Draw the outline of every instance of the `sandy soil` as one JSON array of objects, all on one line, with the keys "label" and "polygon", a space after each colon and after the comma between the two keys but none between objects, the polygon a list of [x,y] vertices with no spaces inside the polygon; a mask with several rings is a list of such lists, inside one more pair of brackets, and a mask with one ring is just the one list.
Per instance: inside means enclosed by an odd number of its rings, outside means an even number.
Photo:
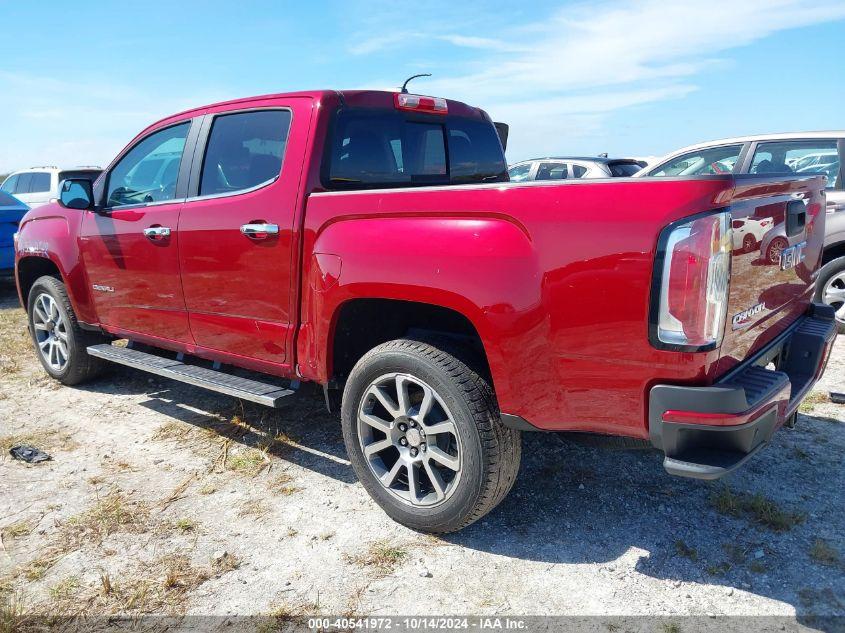
[{"label": "sandy soil", "polygon": [[[845,391],[845,343],[840,339],[823,384],[804,408],[796,429],[780,431],[771,445],[728,481],[712,484],[668,477],[658,454],[650,451],[625,452],[581,447],[551,434],[526,434],[522,469],[516,487],[500,507],[479,523],[446,538],[427,537],[394,524],[366,495],[345,459],[339,423],[323,409],[322,396],[302,394],[276,412],[118,367],[98,381],[79,388],[64,388],[44,377],[24,333],[24,318],[9,284],[0,284],[0,530],[0,592],[5,613],[46,614],[275,614],[282,622],[301,614],[385,614],[782,615],[811,626],[819,615],[845,614],[845,516],[843,512],[845,407],[827,402],[827,390]],[[33,467],[10,459],[7,446],[20,439],[32,441],[52,454],[53,460]]]}]

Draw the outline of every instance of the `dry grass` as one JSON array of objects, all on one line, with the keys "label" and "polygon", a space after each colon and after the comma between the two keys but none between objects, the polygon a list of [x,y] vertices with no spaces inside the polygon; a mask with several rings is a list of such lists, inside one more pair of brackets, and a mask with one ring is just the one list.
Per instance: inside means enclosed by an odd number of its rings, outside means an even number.
[{"label": "dry grass", "polygon": [[257,499],[259,500],[249,500],[242,504],[238,512],[238,516],[256,519],[260,519],[266,517],[270,512],[271,508],[263,500]]},{"label": "dry grass", "polygon": [[129,499],[118,490],[114,490],[101,499],[91,508],[82,514],[69,518],[63,526],[62,537],[66,542],[80,545],[87,542],[100,543],[106,537],[118,532],[142,533],[149,531],[149,510],[146,505]]},{"label": "dry grass", "polygon": [[33,361],[37,362],[32,342],[26,326],[26,316],[21,308],[0,310],[0,377],[11,377],[19,375],[25,366]]},{"label": "dry grass", "polygon": [[838,564],[840,560],[840,556],[839,552],[823,539],[816,538],[810,549],[810,555],[813,560],[821,564],[832,566]]},{"label": "dry grass", "polygon": [[382,577],[388,575],[406,559],[408,555],[407,551],[397,545],[385,540],[371,544],[363,554],[348,557],[349,561],[361,567],[373,569],[378,577]]},{"label": "dry grass", "polygon": [[152,561],[140,562],[117,577],[105,573],[101,574],[97,582],[83,587],[75,576],[64,579],[50,589],[49,600],[33,607],[36,611],[51,615],[72,616],[90,613],[167,614],[177,614],[184,610],[187,594],[209,579],[215,572],[215,568],[195,568],[186,556],[181,554],[168,554]]},{"label": "dry grass", "polygon": [[301,489],[292,483],[293,479],[288,473],[281,473],[274,478],[269,484],[268,487],[271,492],[278,495],[287,496],[291,495],[299,491]]},{"label": "dry grass", "polygon": [[28,535],[32,532],[33,526],[25,521],[20,521],[4,527],[0,532],[3,539],[13,539]]},{"label": "dry grass", "polygon": [[73,450],[79,447],[79,443],[69,434],[65,432],[58,432],[51,430],[35,430],[21,433],[16,433],[0,436],[0,449],[5,453],[14,446],[24,444],[33,446],[47,452],[56,451],[68,451]]},{"label": "dry grass", "polygon": [[195,521],[189,518],[184,517],[175,521],[173,525],[174,528],[183,534],[193,532],[197,529],[198,525]]},{"label": "dry grass", "polygon": [[817,405],[829,402],[831,401],[827,392],[813,391],[804,398],[804,400],[799,407],[799,411],[802,413],[808,414],[813,412]]},{"label": "dry grass", "polygon": [[248,477],[255,477],[270,465],[270,460],[266,452],[256,448],[239,447],[237,451],[230,451],[227,458],[223,461],[226,469]]},{"label": "dry grass", "polygon": [[721,490],[712,494],[710,498],[711,506],[721,514],[743,518],[768,528],[776,532],[783,532],[791,529],[802,522],[804,518],[803,514],[789,512],[780,508],[777,503],[760,494],[751,495],[746,493],[735,494],[725,485]]}]

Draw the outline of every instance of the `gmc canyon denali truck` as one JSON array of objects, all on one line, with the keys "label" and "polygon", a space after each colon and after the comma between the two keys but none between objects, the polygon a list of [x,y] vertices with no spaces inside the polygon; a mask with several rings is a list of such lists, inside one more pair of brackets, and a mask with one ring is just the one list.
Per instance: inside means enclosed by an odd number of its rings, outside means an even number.
[{"label": "gmc canyon denali truck", "polygon": [[[64,181],[59,202],[32,210],[23,218],[16,240],[16,283],[40,361],[51,376],[69,386],[91,379],[110,361],[266,405],[278,406],[305,380],[323,385],[328,403],[342,389],[341,419],[349,460],[366,490],[392,518],[415,529],[442,533],[464,527],[497,506],[514,482],[521,459],[521,431],[532,430],[615,436],[626,444],[649,444],[665,453],[664,468],[674,475],[710,479],[729,473],[765,445],[780,426],[793,423],[798,405],[825,368],[835,334],[833,308],[811,302],[821,256],[825,216],[824,177],[718,175],[682,178],[510,183],[496,127],[484,111],[452,100],[400,93],[316,91],[242,99],[182,112],[144,129],[93,184],[83,179]],[[783,215],[791,244],[774,262],[733,244],[733,220]]]}]

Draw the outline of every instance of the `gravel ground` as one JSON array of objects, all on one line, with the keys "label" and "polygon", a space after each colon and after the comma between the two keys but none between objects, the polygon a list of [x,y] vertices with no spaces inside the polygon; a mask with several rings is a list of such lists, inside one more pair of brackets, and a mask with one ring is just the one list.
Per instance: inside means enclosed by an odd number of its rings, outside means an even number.
[{"label": "gravel ground", "polygon": [[[780,431],[771,445],[726,482],[708,483],[668,477],[656,452],[584,448],[552,434],[525,434],[522,470],[514,490],[495,512],[462,532],[442,538],[418,534],[390,521],[361,489],[346,460],[338,421],[324,410],[321,394],[299,395],[277,412],[117,367],[104,378],[80,388],[64,388],[44,377],[24,334],[24,318],[9,284],[0,285],[0,461],[0,597],[6,601],[3,614],[273,614],[283,623],[304,614],[513,614],[603,616],[764,615],[787,616],[791,622],[815,627],[818,616],[845,615],[844,406],[827,402],[827,390],[845,391],[845,344],[840,338],[824,381],[794,428]],[[28,438],[52,454],[52,461],[31,467],[7,457],[9,443]]]}]

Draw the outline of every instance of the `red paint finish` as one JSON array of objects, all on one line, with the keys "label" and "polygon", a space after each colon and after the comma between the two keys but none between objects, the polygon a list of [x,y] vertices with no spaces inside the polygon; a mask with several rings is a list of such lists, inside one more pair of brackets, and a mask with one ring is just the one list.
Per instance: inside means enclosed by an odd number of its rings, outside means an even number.
[{"label": "red paint finish", "polygon": [[[192,342],[179,272],[179,236],[175,229],[178,223],[181,201],[139,208],[115,209],[106,215],[85,212],[79,236],[80,249],[100,324],[129,330],[184,343]],[[169,237],[152,240],[144,235],[144,229],[162,226],[174,230]]]},{"label": "red paint finish", "polygon": [[[501,409],[544,429],[582,430],[647,438],[647,393],[654,383],[707,385],[780,333],[807,309],[811,278],[818,269],[824,220],[822,179],[716,176],[693,179],[631,179],[419,188],[325,193],[318,176],[332,113],[340,106],[395,108],[391,92],[301,93],[233,101],[176,115],[156,126],[195,116],[256,108],[290,108],[294,114],[280,179],[257,190],[218,198],[194,199],[144,208],[109,218],[48,206],[29,213],[22,227],[18,257],[43,256],[58,262],[81,318],[116,334],[256,370],[326,383],[333,375],[331,348],[339,311],[349,300],[374,298],[419,302],[448,308],[465,316],[480,334]],[[754,238],[735,246],[726,333],[721,348],[699,353],[656,350],[648,341],[653,272],[659,233],[669,224],[695,214],[728,207],[737,221],[764,220]],[[805,261],[787,271],[764,259],[773,233],[784,223],[786,203],[800,195],[808,204]],[[238,227],[259,220],[280,225],[279,235],[251,241]],[[140,230],[155,223],[176,228],[168,243],[145,242]],[[766,305],[741,330],[731,330],[730,317],[762,302]],[[448,115],[481,116],[480,110],[448,100]],[[92,284],[116,287],[114,293],[91,293]],[[22,248],[43,248],[37,255]]]}]

